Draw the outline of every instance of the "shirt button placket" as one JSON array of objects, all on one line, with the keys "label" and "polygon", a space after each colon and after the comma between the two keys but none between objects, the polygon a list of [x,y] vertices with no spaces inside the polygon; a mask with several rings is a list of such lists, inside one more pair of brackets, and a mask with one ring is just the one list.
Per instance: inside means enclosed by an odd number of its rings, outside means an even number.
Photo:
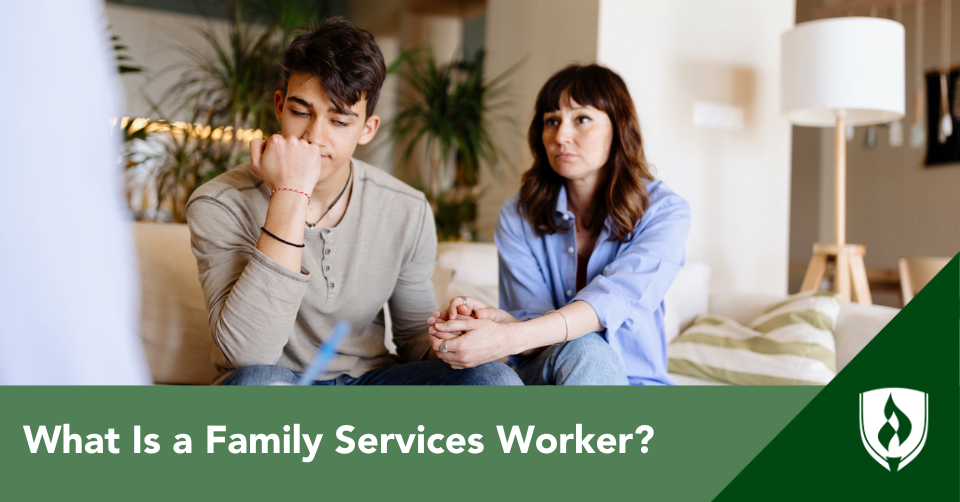
[{"label": "shirt button placket", "polygon": [[[325,274],[329,282],[329,289],[334,291],[336,285],[333,281],[333,277],[329,274]],[[326,247],[325,254],[328,258],[332,251],[330,247]],[[325,271],[329,271],[331,269],[328,263],[325,267]],[[325,233],[329,233],[329,229],[325,229]],[[327,261],[328,259],[323,260]]]},{"label": "shirt button placket", "polygon": [[325,228],[322,232],[322,237],[325,247],[323,251],[322,265],[323,267],[323,274],[328,283],[328,289],[331,294],[336,290],[336,285],[335,278],[331,272],[332,270],[332,266],[330,260],[330,256],[332,253],[332,248],[329,239],[332,232],[331,228]]}]

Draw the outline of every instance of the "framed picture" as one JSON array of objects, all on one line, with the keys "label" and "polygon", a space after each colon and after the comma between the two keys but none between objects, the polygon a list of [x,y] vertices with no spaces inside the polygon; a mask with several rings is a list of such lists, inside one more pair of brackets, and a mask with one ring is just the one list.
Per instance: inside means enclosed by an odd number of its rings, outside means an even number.
[{"label": "framed picture", "polygon": [[[960,85],[960,68],[954,68],[947,74],[946,83],[946,93],[944,91],[940,72],[931,72],[926,74],[927,112],[927,152],[924,165],[932,167],[941,167],[951,164],[960,164],[960,121],[958,117],[960,113],[959,98],[957,86]],[[940,130],[945,110],[949,115],[952,122],[952,133],[945,138],[945,142],[941,142]],[[946,110],[942,107],[943,94],[946,94]]]}]

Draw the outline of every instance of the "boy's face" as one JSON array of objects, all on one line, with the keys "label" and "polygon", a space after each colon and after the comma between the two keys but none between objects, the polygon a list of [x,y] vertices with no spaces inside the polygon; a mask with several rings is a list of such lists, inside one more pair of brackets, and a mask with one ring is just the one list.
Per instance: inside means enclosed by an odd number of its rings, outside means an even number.
[{"label": "boy's face", "polygon": [[294,136],[319,146],[322,154],[322,167],[321,182],[348,162],[358,144],[366,144],[372,140],[379,126],[380,118],[375,115],[366,118],[366,101],[365,97],[347,109],[338,109],[327,97],[322,87],[320,79],[304,73],[293,73],[289,79],[286,95],[281,91],[275,93],[275,105],[277,117],[281,124],[283,137]]}]

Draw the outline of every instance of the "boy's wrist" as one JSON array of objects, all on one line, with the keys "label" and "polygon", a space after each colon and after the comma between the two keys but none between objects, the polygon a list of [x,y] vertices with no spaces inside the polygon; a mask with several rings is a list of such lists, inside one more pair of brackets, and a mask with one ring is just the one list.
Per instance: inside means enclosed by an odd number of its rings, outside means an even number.
[{"label": "boy's wrist", "polygon": [[300,193],[288,190],[277,190],[270,199],[268,211],[277,212],[291,218],[295,217],[299,220],[305,218],[309,205],[309,199]]}]

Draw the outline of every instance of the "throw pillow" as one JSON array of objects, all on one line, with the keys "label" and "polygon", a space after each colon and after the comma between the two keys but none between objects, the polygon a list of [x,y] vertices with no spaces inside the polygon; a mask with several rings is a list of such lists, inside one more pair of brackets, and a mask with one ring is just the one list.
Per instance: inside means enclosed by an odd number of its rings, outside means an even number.
[{"label": "throw pillow", "polygon": [[769,307],[757,318],[745,326],[725,317],[709,314],[700,315],[695,322],[668,346],[669,371],[708,380],[741,385],[825,385],[836,375],[835,343],[832,330],[840,311],[841,303],[838,295],[827,292],[808,292],[790,296],[785,300]]}]

